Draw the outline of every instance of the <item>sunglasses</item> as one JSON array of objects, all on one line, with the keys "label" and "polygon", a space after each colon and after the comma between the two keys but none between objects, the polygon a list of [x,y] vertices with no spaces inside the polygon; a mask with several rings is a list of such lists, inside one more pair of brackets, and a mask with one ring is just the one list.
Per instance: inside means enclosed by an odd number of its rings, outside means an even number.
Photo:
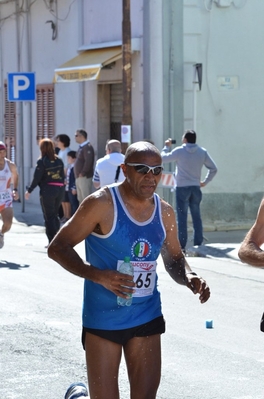
[{"label": "sunglasses", "polygon": [[131,166],[133,166],[136,172],[142,174],[146,174],[150,172],[151,171],[155,176],[159,175],[162,171],[163,170],[163,166],[161,165],[157,166],[153,166],[153,167],[143,164],[131,163],[126,163],[126,165]]}]

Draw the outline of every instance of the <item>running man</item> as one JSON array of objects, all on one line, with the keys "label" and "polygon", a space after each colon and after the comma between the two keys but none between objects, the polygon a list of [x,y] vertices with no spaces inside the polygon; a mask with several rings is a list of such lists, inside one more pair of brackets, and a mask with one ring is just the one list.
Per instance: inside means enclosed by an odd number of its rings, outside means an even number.
[{"label": "running man", "polygon": [[[165,322],[162,313],[160,295],[158,290],[156,269],[158,256],[161,252],[166,270],[174,281],[184,286],[198,296],[201,303],[205,303],[210,298],[210,290],[205,281],[192,270],[183,255],[177,236],[177,225],[172,207],[158,196],[155,191],[160,180],[163,167],[160,153],[155,146],[147,142],[137,142],[129,146],[126,152],[124,162],[121,166],[125,176],[124,182],[104,187],[85,198],[74,215],[60,230],[49,245],[48,256],[57,262],[68,271],[85,279],[82,340],[86,355],[90,399],[119,398],[118,375],[122,352],[125,356],[131,391],[130,399],[154,399],[160,383],[161,367],[161,347],[160,336],[165,330]],[[134,277],[118,272],[118,265],[126,256],[130,256],[134,269]],[[86,261],[80,258],[74,248],[82,240],[86,241]],[[133,293],[132,306],[118,306],[117,296],[125,298]]]},{"label": "running man", "polygon": [[[5,144],[0,140],[0,212],[2,220],[2,226],[0,234],[0,250],[4,245],[4,234],[9,231],[12,225],[13,217],[13,200],[19,200],[18,187],[18,180],[19,178],[17,168],[13,162],[6,158],[7,153]],[[11,184],[13,185],[13,189],[11,189]]]}]

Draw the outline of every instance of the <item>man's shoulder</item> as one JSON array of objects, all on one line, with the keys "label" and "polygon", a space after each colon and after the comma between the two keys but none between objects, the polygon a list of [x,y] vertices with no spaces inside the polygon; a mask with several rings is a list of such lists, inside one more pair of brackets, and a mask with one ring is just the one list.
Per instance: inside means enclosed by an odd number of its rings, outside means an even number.
[{"label": "man's shoulder", "polygon": [[110,191],[112,190],[107,186],[103,186],[105,187],[100,188],[93,193],[89,195],[89,197],[90,201],[94,201],[95,200],[97,204],[100,202],[102,206],[104,204],[109,205],[109,199],[113,198]]},{"label": "man's shoulder", "polygon": [[7,158],[5,158],[5,160],[10,169],[11,170],[16,168],[16,164],[14,162]]},{"label": "man's shoulder", "polygon": [[106,156],[97,159],[96,164],[96,165],[100,165],[108,162],[109,160],[109,155],[104,155]]},{"label": "man's shoulder", "polygon": [[80,148],[84,151],[84,152],[89,154],[94,153],[94,149],[91,143],[89,142],[87,143]]}]

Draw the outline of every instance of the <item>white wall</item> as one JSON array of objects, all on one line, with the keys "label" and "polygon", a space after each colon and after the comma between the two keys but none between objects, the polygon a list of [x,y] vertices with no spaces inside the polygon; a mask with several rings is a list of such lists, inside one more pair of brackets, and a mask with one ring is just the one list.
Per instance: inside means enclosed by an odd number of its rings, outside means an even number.
[{"label": "white wall", "polygon": [[262,195],[264,184],[262,148],[264,141],[262,130],[263,123],[264,55],[261,50],[264,37],[263,15],[264,11],[264,3],[256,0],[232,0],[229,7],[218,7],[213,0],[184,0],[184,59],[185,80],[184,109],[185,128],[191,128],[193,124],[193,63],[203,63],[203,79],[201,92],[197,92],[197,125],[198,143],[206,148],[217,163],[219,171],[216,177],[205,189],[204,212],[214,213],[215,218],[238,219],[253,218],[255,216],[259,201]]},{"label": "white wall", "polygon": [[[262,21],[264,10],[264,2],[237,0],[228,7],[217,7],[216,3],[208,1],[197,1],[197,5],[185,7],[185,85],[185,115],[186,127],[189,127],[192,114],[192,96],[190,83],[192,78],[192,63],[203,62],[203,82],[202,91],[197,94],[197,131],[200,143],[206,147],[213,155],[219,167],[218,177],[210,185],[210,190],[214,191],[241,192],[263,191],[264,179],[262,175],[263,166],[262,153],[261,149],[264,142],[262,131],[263,122],[264,56],[261,50],[264,37],[264,29]],[[226,84],[221,87],[218,79],[230,78],[237,80],[239,86],[231,88]],[[207,4],[211,11],[205,9],[204,4]]]},{"label": "white wall", "polygon": [[[218,166],[219,171],[216,177],[204,190],[204,205],[219,218],[222,213],[230,211],[229,219],[236,211],[244,217],[254,212],[264,185],[264,169],[262,157],[263,138],[262,129],[263,124],[264,58],[262,47],[264,36],[263,16],[264,12],[264,2],[257,0],[234,0],[229,7],[219,8],[213,0],[184,0],[184,29],[182,36],[184,51],[184,128],[191,128],[193,124],[193,64],[202,62],[203,66],[202,92],[197,92],[197,125],[198,143],[208,149]],[[19,16],[19,42],[21,46],[21,62],[18,66],[15,6],[13,2],[0,5],[1,19],[9,16],[1,26],[0,35],[1,60],[0,89],[3,100],[3,84],[8,72],[31,69],[36,72],[37,83],[52,83],[54,69],[78,54],[78,49],[83,45],[122,40],[122,1],[111,0],[111,8],[108,0],[85,0],[83,13],[81,9],[81,1],[58,1],[58,18],[54,17],[43,1],[33,2],[30,11],[30,42],[27,41],[27,19],[24,14]],[[164,38],[163,13],[165,3],[161,0],[150,0],[149,4],[149,45],[141,39],[141,50],[132,55],[132,112],[134,140],[144,138],[144,95],[143,52],[148,50],[150,55],[149,65],[150,83],[150,126],[151,136],[158,148],[162,148],[166,130],[164,133],[164,92],[168,93],[164,76],[163,64]],[[76,128],[82,127],[87,130],[92,143],[97,148],[97,82],[55,84],[56,134],[67,133],[72,139],[71,148],[76,149],[74,134]],[[26,166],[32,171],[39,153],[36,141],[36,112],[35,103],[24,105],[24,126],[25,142],[33,144],[25,146]],[[132,0],[131,5],[131,25],[132,37],[142,38],[145,0]],[[101,80],[113,83],[122,81],[122,63],[120,59],[112,70],[102,71]],[[227,81],[221,87],[219,78],[225,79],[230,78],[237,81],[237,87],[228,86]],[[51,26],[48,20],[52,20],[56,23],[58,31],[57,39],[53,40]],[[1,132],[3,133],[3,110],[0,117]],[[84,33],[80,32],[82,25],[81,16],[83,20]],[[183,16],[175,15],[175,21]]]}]

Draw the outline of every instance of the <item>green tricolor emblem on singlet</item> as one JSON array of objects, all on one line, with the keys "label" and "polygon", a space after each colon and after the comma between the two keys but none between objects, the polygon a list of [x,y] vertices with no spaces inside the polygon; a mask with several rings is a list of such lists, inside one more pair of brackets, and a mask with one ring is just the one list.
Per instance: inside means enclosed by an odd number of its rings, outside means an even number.
[{"label": "green tricolor emblem on singlet", "polygon": [[144,257],[148,254],[149,250],[149,246],[148,243],[144,242],[140,242],[135,246],[134,251],[135,255],[140,258]]}]

